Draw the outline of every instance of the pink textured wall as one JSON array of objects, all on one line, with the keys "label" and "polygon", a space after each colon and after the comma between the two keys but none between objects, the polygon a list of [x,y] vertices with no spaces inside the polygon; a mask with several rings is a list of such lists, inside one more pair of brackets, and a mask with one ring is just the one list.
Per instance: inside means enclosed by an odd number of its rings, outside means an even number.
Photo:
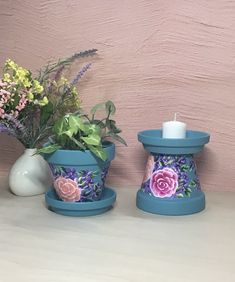
[{"label": "pink textured wall", "polygon": [[[123,0],[115,1],[105,0],[81,1],[73,0],[68,1],[48,0],[37,1],[31,0],[20,1],[16,0],[8,1],[0,0],[0,63],[10,56],[26,67],[36,70],[48,60],[69,55],[75,51],[91,48],[99,48],[99,57],[95,59],[92,69],[79,86],[80,91],[86,110],[95,103],[111,98],[118,107],[117,119],[129,146],[125,147],[118,145],[116,159],[113,163],[109,181],[114,186],[138,186],[141,182],[146,155],[141,144],[137,143],[136,135],[139,130],[161,127],[162,120],[170,120],[174,112],[180,112],[183,120],[187,123],[189,128],[211,132],[212,137],[209,146],[197,157],[200,177],[204,190],[235,190],[235,81],[235,2],[227,0],[216,1],[200,0],[196,1],[188,0]],[[16,141],[0,136],[1,153],[0,170],[1,174],[6,174],[10,166],[23,149]]]}]

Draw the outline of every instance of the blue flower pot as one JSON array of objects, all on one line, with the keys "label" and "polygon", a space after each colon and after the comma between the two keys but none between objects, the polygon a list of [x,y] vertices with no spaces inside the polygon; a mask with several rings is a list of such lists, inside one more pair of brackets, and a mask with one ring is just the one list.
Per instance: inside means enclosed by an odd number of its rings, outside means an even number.
[{"label": "blue flower pot", "polygon": [[196,169],[196,165],[193,158],[193,154],[201,151],[206,143],[208,143],[210,138],[209,134],[205,132],[193,131],[188,130],[184,139],[174,139],[162,138],[162,130],[148,130],[138,133],[138,140],[143,144],[144,148],[148,151],[149,155],[141,187],[137,194],[137,207],[145,211],[158,214],[169,215],[182,215],[195,213],[205,209],[205,196],[201,189],[200,181],[199,180]]},{"label": "blue flower pot", "polygon": [[44,156],[51,168],[54,180],[53,185],[58,196],[62,201],[71,202],[91,202],[100,200],[104,187],[106,177],[110,163],[114,159],[115,153],[115,147],[113,143],[108,142],[104,144],[104,149],[107,153],[108,158],[105,162],[98,158],[88,150],[83,151],[77,150],[57,150],[55,153]]}]

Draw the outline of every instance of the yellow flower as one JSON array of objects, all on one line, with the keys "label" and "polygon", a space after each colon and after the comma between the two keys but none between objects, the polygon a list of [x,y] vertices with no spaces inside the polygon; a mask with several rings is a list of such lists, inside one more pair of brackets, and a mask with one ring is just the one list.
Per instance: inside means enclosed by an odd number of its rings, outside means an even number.
[{"label": "yellow flower", "polygon": [[57,82],[58,87],[64,86],[64,85],[68,84],[68,80],[64,77],[62,76],[58,82],[58,84]]},{"label": "yellow flower", "polygon": [[45,96],[44,95],[43,99],[38,101],[38,103],[40,106],[44,106],[48,104],[48,102],[49,102],[47,97]]},{"label": "yellow flower", "polygon": [[20,77],[25,77],[29,76],[30,72],[29,74],[29,71],[21,67],[18,67],[16,70],[16,75]]},{"label": "yellow flower", "polygon": [[73,98],[74,106],[77,108],[79,108],[81,104],[81,101],[78,95],[77,88],[75,87],[73,87],[71,93]]},{"label": "yellow flower", "polygon": [[29,100],[30,101],[32,101],[34,98],[34,96],[32,92],[28,92],[27,97]]},{"label": "yellow flower", "polygon": [[38,93],[42,93],[44,89],[42,85],[40,85],[39,81],[35,80],[33,80],[33,87],[32,91]]},{"label": "yellow flower", "polygon": [[73,96],[77,96],[78,94],[76,87],[73,87],[71,92]]},{"label": "yellow flower", "polygon": [[29,71],[21,67],[17,67],[19,68],[15,69],[15,74],[13,74],[14,82],[18,83],[16,84],[20,84],[22,85],[26,88],[27,88],[31,87],[32,83],[31,82],[30,75]]},{"label": "yellow flower", "polygon": [[11,69],[15,70],[19,67],[18,66],[13,60],[9,59],[7,61],[6,59],[5,65],[6,67]]},{"label": "yellow flower", "polygon": [[77,97],[74,102],[75,102],[75,106],[76,108],[80,108],[81,104],[81,100]]},{"label": "yellow flower", "polygon": [[[10,71],[11,75],[7,72],[5,72],[4,76],[5,76],[7,82],[13,81],[11,82],[13,82],[26,88],[30,88],[32,85],[31,81],[32,81],[30,73],[28,70],[17,65],[13,60],[9,59],[7,61],[6,59],[5,65],[6,69],[4,70],[6,71]],[[11,80],[10,79],[11,77]]]},{"label": "yellow flower", "polygon": [[9,73],[4,73],[3,76],[3,80],[6,82],[11,82],[11,77]]}]

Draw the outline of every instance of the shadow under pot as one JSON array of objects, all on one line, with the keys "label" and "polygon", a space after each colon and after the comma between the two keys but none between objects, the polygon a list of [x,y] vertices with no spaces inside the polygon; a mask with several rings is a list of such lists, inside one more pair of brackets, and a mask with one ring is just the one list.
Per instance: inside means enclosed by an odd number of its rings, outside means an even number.
[{"label": "shadow under pot", "polygon": [[107,160],[103,161],[97,157],[88,150],[83,151],[77,150],[58,150],[51,154],[44,156],[50,166],[53,176],[53,186],[60,200],[67,202],[91,202],[100,200],[105,186],[105,182],[109,167],[111,162],[114,158],[115,154],[115,144],[108,142],[103,147],[107,154]]}]

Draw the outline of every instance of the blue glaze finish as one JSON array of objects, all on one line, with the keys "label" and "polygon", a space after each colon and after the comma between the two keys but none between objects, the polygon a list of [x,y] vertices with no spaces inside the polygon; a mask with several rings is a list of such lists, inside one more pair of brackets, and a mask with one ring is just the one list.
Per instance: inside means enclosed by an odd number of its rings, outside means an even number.
[{"label": "blue glaze finish", "polygon": [[45,195],[46,204],[48,209],[54,212],[62,215],[71,216],[81,217],[84,216],[91,216],[101,214],[111,209],[116,199],[116,192],[110,188],[106,188],[103,190],[101,198],[99,201],[91,202],[65,202],[60,200],[54,189],[50,189]]},{"label": "blue glaze finish", "polygon": [[193,159],[193,154],[201,151],[205,144],[209,142],[210,137],[208,133],[204,132],[188,130],[184,139],[180,139],[162,138],[162,130],[146,130],[138,133],[138,139],[149,153],[149,158],[147,163],[143,181],[141,188],[138,192],[136,202],[138,208],[151,213],[166,215],[184,215],[199,212],[205,208],[205,196],[201,189],[199,180],[197,175],[195,163]]},{"label": "blue glaze finish", "polygon": [[113,160],[115,155],[115,145],[112,143],[107,143],[104,147],[108,155],[108,159],[104,162],[100,159],[98,158],[88,150],[83,151],[77,150],[57,150],[55,153],[44,155],[44,158],[50,163],[56,164],[62,166],[66,166],[69,162],[70,166],[75,165],[75,167],[78,163],[78,159],[80,164],[83,164],[84,168],[86,166],[93,166],[94,164],[102,167],[104,164],[109,162]]},{"label": "blue glaze finish", "polygon": [[203,192],[201,191],[195,192],[195,193],[192,197],[188,198],[180,198],[172,200],[171,199],[163,198],[156,198],[149,195],[139,190],[137,194],[136,204],[138,208],[147,212],[155,214],[168,215],[176,216],[177,215],[186,215],[196,213],[201,211],[205,209],[205,196]]},{"label": "blue glaze finish", "polygon": [[192,154],[200,152],[205,144],[209,142],[210,137],[208,133],[204,132],[198,131],[187,130],[185,139],[162,138],[162,130],[158,129],[159,130],[148,130],[142,131],[138,133],[138,139],[143,145],[145,149],[149,152],[159,154]]},{"label": "blue glaze finish", "polygon": [[[58,196],[65,201],[89,202],[96,201],[100,200],[106,177],[110,163],[114,159],[115,153],[115,148],[114,144],[109,142],[104,145],[104,148],[107,153],[108,158],[105,162],[95,156],[88,150],[84,151],[76,150],[59,150],[49,155],[44,156],[51,168],[54,179],[54,187]],[[68,195],[65,191],[68,190]],[[78,189],[76,193],[75,188]]]}]

